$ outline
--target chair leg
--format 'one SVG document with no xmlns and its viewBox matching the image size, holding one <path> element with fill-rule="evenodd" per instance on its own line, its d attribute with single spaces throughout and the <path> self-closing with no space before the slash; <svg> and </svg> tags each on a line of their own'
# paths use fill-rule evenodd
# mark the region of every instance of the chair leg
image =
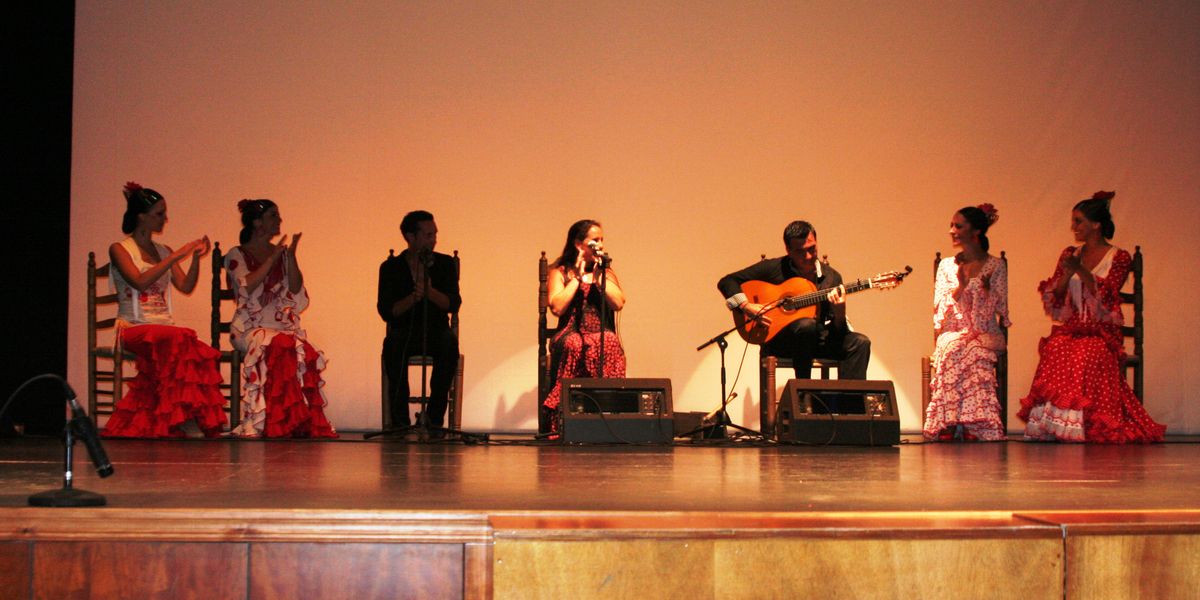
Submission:
<svg viewBox="0 0 1200 600">
<path fill-rule="evenodd" d="M 230 396 L 230 424 L 231 430 L 240 425 L 241 384 L 242 357 L 240 352 L 235 350 L 231 353 Z"/>
<path fill-rule="evenodd" d="M 774 438 L 778 400 L 777 395 L 777 379 L 776 372 L 778 365 L 777 357 L 768 355 L 760 359 L 760 431 L 769 438 Z"/>
<path fill-rule="evenodd" d="M 391 428 L 390 404 L 391 404 L 390 383 L 387 371 L 385 358 L 381 355 L 381 430 L 387 430 Z"/>
<path fill-rule="evenodd" d="M 1000 409 L 1000 417 L 1003 429 L 1007 434 L 1008 426 L 1008 364 L 1007 355 L 1006 353 L 999 356 L 996 365 L 997 396 Z"/>
<path fill-rule="evenodd" d="M 921 378 L 922 386 L 921 397 L 922 403 L 919 417 L 923 424 L 928 405 L 931 403 L 932 362 L 928 355 L 921 358 Z"/>
<path fill-rule="evenodd" d="M 463 397 L 464 365 L 465 357 L 460 353 L 451 395 L 449 421 L 453 429 L 461 430 L 462 401 Z"/>
</svg>

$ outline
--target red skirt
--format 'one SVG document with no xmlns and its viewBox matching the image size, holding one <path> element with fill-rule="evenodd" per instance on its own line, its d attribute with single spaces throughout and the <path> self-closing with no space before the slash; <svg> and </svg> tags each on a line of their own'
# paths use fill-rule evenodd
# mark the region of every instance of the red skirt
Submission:
<svg viewBox="0 0 1200 600">
<path fill-rule="evenodd" d="M 225 407 L 226 401 L 219 388 L 222 378 L 218 370 L 219 352 L 198 339 L 196 333 L 190 329 L 166 325 L 144 324 L 125 328 L 121 333 L 124 348 L 136 355 L 137 376 L 127 382 L 128 390 L 116 405 L 102 432 L 107 437 L 163 438 L 186 436 L 180 427 L 185 421 L 194 420 L 207 437 L 218 437 L 227 422 Z"/>
<path fill-rule="evenodd" d="M 1166 428 L 1152 419 L 1125 380 L 1120 365 L 1120 339 L 1118 330 L 1099 326 L 1055 325 L 1048 337 L 1042 339 L 1039 344 L 1040 359 L 1029 395 L 1022 399 L 1018 416 L 1027 423 L 1026 437 L 1045 440 L 1082 441 L 1092 443 L 1139 443 L 1162 442 Z"/>
<path fill-rule="evenodd" d="M 264 437 L 333 438 L 339 437 L 323 412 L 325 400 L 321 390 L 323 383 L 321 376 L 320 352 L 307 341 L 301 341 L 305 362 L 302 376 L 297 377 L 300 365 L 297 356 L 296 337 L 286 333 L 278 333 L 272 339 L 266 350 L 267 376 L 263 385 L 266 411 L 263 433 Z"/>
</svg>

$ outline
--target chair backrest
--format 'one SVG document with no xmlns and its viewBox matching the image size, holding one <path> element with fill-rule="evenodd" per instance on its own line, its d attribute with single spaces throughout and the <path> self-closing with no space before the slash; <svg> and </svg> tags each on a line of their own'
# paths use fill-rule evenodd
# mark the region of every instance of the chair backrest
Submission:
<svg viewBox="0 0 1200 600">
<path fill-rule="evenodd" d="M 221 349 L 221 336 L 230 334 L 231 321 L 223 320 L 221 306 L 221 301 L 236 301 L 236 296 L 228 277 L 225 275 L 223 263 L 224 256 L 219 242 L 215 242 L 211 256 L 212 277 L 211 288 L 211 299 L 210 338 L 211 346 L 216 349 Z"/>
<path fill-rule="evenodd" d="M 550 410 L 544 406 L 543 402 L 550 393 L 554 385 L 553 376 L 550 372 L 551 355 L 549 342 L 557 334 L 559 325 L 552 328 L 548 326 L 548 279 L 550 267 L 545 251 L 542 251 L 539 258 L 538 275 L 539 284 L 538 289 L 538 391 L 537 395 L 539 432 L 544 433 L 551 431 L 551 422 L 554 416 Z"/>
<path fill-rule="evenodd" d="M 456 310 L 450 313 L 450 325 L 455 337 L 461 340 L 459 325 L 459 311 Z M 456 280 L 459 280 L 461 276 L 461 263 L 458 250 L 453 250 L 452 255 L 455 268 L 455 276 Z"/>
<path fill-rule="evenodd" d="M 1144 326 L 1143 317 L 1144 303 L 1143 280 L 1143 256 L 1139 246 L 1135 246 L 1131 267 L 1132 292 L 1120 292 L 1122 304 L 1132 305 L 1132 325 L 1122 326 L 1122 335 L 1132 341 L 1132 351 L 1127 350 L 1127 356 L 1122 366 L 1127 378 L 1129 370 L 1133 370 L 1133 380 L 1132 387 L 1138 399 L 1144 403 L 1143 393 L 1144 383 Z"/>
<path fill-rule="evenodd" d="M 211 294 L 210 341 L 213 348 L 221 352 L 220 363 L 229 365 L 229 377 L 220 384 L 220 388 L 228 403 L 228 409 L 231 428 L 239 425 L 241 392 L 241 377 L 242 355 L 230 342 L 224 348 L 222 344 L 222 335 L 228 341 L 231 331 L 231 320 L 223 320 L 222 315 L 222 302 L 229 301 L 236 304 L 236 293 L 232 287 L 232 283 L 224 268 L 222 251 L 218 241 L 213 247 L 211 263 L 212 271 Z"/>
<path fill-rule="evenodd" d="M 109 278 L 112 266 L 108 264 L 97 266 L 94 252 L 89 252 L 87 267 L 87 296 L 88 406 L 89 414 L 96 420 L 101 415 L 111 415 L 115 403 L 122 397 L 124 376 L 123 367 L 124 360 L 129 360 L 134 357 L 123 349 L 117 325 L 116 308 L 118 304 L 117 293 L 103 294 L 98 293 L 98 280 Z M 101 346 L 99 340 L 100 332 L 111 331 L 112 341 Z M 99 314 L 102 309 L 107 313 L 111 305 L 113 317 L 100 318 Z M 111 365 L 106 369 L 101 366 L 101 361 L 111 361 Z"/>
<path fill-rule="evenodd" d="M 541 251 L 538 269 L 538 395 L 539 405 L 550 392 L 552 385 L 549 372 L 550 357 L 549 348 L 549 341 L 557 332 L 557 326 L 551 329 L 548 325 L 548 285 L 549 263 L 545 251 Z"/>
</svg>

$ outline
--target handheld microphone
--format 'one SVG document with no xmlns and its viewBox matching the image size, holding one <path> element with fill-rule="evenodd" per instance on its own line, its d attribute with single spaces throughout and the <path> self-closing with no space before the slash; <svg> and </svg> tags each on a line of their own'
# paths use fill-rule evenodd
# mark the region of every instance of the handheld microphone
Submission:
<svg viewBox="0 0 1200 600">
<path fill-rule="evenodd" d="M 94 423 L 84 411 L 78 401 L 72 388 L 64 380 L 63 384 L 72 413 L 72 419 L 68 426 L 72 428 L 76 435 L 83 440 L 93 463 L 100 477 L 104 478 L 112 475 L 114 470 L 100 442 L 99 435 Z"/>
<path fill-rule="evenodd" d="M 602 261 L 606 261 L 611 260 L 611 257 L 601 248 L 600 243 L 594 240 L 589 240 L 586 244 L 588 248 L 590 248 L 595 256 Z"/>
</svg>

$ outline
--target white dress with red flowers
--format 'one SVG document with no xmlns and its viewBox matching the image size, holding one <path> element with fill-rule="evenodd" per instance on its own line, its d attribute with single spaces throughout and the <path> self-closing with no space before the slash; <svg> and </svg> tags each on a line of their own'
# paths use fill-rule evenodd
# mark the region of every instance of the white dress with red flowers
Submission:
<svg viewBox="0 0 1200 600">
<path fill-rule="evenodd" d="M 953 257 L 943 259 L 939 264 L 935 283 L 934 306 L 934 328 L 941 332 L 937 339 L 933 356 L 933 376 L 931 382 L 931 401 L 926 410 L 923 432 L 926 438 L 933 439 L 946 428 L 962 425 L 970 436 L 989 441 L 1005 439 L 997 393 L 995 371 L 997 353 L 1005 350 L 1005 340 L 1001 326 L 1009 327 L 1007 273 L 1004 261 L 990 255 L 982 267 L 979 275 L 968 280 L 958 299 L 954 300 L 953 293 L 958 286 L 958 267 Z"/>
<path fill-rule="evenodd" d="M 110 269 L 110 287 L 115 290 L 118 300 L 119 335 L 124 349 L 136 355 L 137 375 L 128 381 L 126 393 L 117 403 L 102 432 L 106 437 L 181 437 L 185 435 L 180 426 L 186 421 L 194 419 L 206 436 L 214 437 L 220 434 L 227 420 L 224 408 L 225 400 L 219 389 L 221 377 L 217 367 L 219 352 L 199 340 L 192 329 L 174 326 L 171 311 L 171 269 L 144 290 L 138 291 L 125 280 L 113 265 Z M 135 240 L 131 236 L 120 242 L 140 274 L 155 265 L 144 260 Z M 155 244 L 158 257 L 170 255 L 170 249 L 160 244 Z"/>
<path fill-rule="evenodd" d="M 322 410 L 327 402 L 322 388 L 324 384 L 321 374 L 326 364 L 325 355 L 310 343 L 300 323 L 300 313 L 308 307 L 309 299 L 304 286 L 294 293 L 287 288 L 287 260 L 279 259 L 260 285 L 252 291 L 247 288 L 246 277 L 259 267 L 256 258 L 236 246 L 225 256 L 224 263 L 236 293 L 237 307 L 231 323 L 231 338 L 234 346 L 243 353 L 243 394 L 241 406 L 241 422 L 234 433 L 248 437 L 338 437 Z"/>
</svg>

